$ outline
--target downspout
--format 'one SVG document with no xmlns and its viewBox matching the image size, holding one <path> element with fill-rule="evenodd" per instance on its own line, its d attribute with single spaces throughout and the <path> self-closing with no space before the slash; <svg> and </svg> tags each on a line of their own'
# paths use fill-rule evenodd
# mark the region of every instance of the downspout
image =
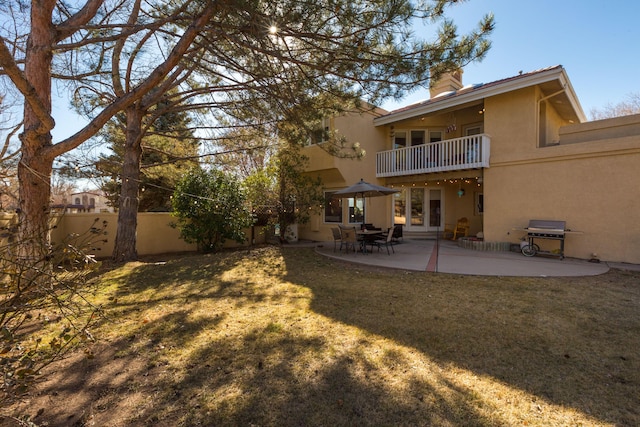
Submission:
<svg viewBox="0 0 640 427">
<path fill-rule="evenodd" d="M 540 98 L 537 102 L 536 106 L 537 140 L 536 145 L 539 149 L 539 147 L 547 145 L 548 144 L 541 145 L 541 131 L 546 132 L 546 120 L 545 123 L 545 129 L 541 130 L 541 120 L 540 116 L 541 106 L 540 108 L 542 102 L 554 97 L 566 91 L 566 85 L 563 85 L 562 89 L 544 97 Z M 546 135 L 545 140 L 546 142 Z"/>
</svg>

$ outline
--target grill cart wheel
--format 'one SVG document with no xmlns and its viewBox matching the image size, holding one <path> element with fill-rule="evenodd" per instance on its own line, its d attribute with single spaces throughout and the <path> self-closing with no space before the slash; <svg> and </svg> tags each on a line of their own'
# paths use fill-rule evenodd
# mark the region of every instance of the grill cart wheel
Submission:
<svg viewBox="0 0 640 427">
<path fill-rule="evenodd" d="M 530 257 L 534 256 L 540 249 L 538 245 L 536 244 L 532 244 L 534 245 L 527 245 L 523 246 L 521 250 L 523 255 Z"/>
</svg>

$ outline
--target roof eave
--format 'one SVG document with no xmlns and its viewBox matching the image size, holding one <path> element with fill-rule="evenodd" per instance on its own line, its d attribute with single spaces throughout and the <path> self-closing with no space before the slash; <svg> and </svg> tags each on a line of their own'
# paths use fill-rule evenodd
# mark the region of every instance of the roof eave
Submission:
<svg viewBox="0 0 640 427">
<path fill-rule="evenodd" d="M 564 68 L 562 68 L 562 76 L 561 83 L 565 91 L 566 95 L 570 102 L 580 122 L 584 122 L 588 121 L 583 109 L 579 100 Z"/>
<path fill-rule="evenodd" d="M 440 100 L 433 101 L 425 105 L 393 113 L 374 119 L 374 126 L 381 126 L 412 118 L 418 116 L 432 113 L 483 99 L 492 96 L 498 95 L 558 79 L 567 91 L 567 95 L 571 102 L 573 107 L 581 121 L 586 121 L 584 113 L 577 98 L 566 73 L 563 67 L 559 66 L 545 71 L 507 81 L 496 85 L 490 85 L 487 87 L 480 87 L 468 93 L 454 96 Z"/>
</svg>

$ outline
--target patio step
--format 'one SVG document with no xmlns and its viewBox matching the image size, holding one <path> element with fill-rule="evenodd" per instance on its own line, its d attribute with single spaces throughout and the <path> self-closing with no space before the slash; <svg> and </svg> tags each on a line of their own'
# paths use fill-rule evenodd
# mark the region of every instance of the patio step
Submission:
<svg viewBox="0 0 640 427">
<path fill-rule="evenodd" d="M 403 237 L 408 239 L 423 240 L 435 240 L 436 238 L 436 233 L 434 232 L 416 232 L 404 231 L 403 233 Z"/>
</svg>

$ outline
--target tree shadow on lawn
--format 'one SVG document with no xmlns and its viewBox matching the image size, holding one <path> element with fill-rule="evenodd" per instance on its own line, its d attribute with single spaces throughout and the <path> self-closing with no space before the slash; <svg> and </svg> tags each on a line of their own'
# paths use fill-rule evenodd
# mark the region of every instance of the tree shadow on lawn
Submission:
<svg viewBox="0 0 640 427">
<path fill-rule="evenodd" d="M 225 367 L 215 366 L 200 367 L 189 372 L 190 377 L 185 382 L 201 392 L 192 398 L 197 402 L 193 407 L 210 409 L 205 411 L 193 411 L 179 421 L 191 425 L 230 425 L 309 426 L 355 426 L 397 425 L 412 426 L 445 425 L 496 425 L 491 420 L 478 413 L 467 402 L 470 398 L 462 391 L 452 396 L 438 396 L 430 382 L 418 377 L 412 379 L 408 390 L 400 393 L 390 385 L 368 377 L 366 371 L 377 369 L 362 362 L 368 358 L 357 349 L 327 360 L 322 356 L 327 344 L 321 339 L 302 339 L 298 336 L 280 332 L 276 337 L 265 337 L 264 331 L 255 330 L 255 339 L 248 337 L 253 354 L 262 355 L 251 364 L 228 362 Z M 229 354 L 224 342 L 206 349 L 193 358 L 199 360 L 215 360 L 215 353 Z M 308 354 L 310 350 L 318 355 L 317 368 L 309 370 Z M 215 405 L 209 406 L 211 397 L 221 392 L 227 395 L 218 399 Z M 221 370 L 225 371 L 225 377 L 214 373 Z M 395 360 L 394 364 L 402 366 L 403 360 Z M 211 393 L 202 393 L 202 389 L 211 390 Z M 170 413 L 166 419 L 173 419 Z M 424 396 L 430 396 L 427 402 Z"/>
<path fill-rule="evenodd" d="M 185 261 L 178 261 L 171 271 L 161 274 L 162 265 L 139 265 L 120 282 L 110 307 L 124 325 L 119 335 L 104 338 L 96 347 L 94 360 L 77 353 L 55 367 L 35 394 L 25 401 L 20 412 L 31 415 L 35 422 L 50 425 L 146 425 L 163 426 L 186 425 L 464 425 L 495 425 L 496 421 L 478 412 L 469 402 L 475 397 L 465 391 L 450 389 L 445 397 L 435 389 L 434 382 L 446 382 L 435 372 L 406 372 L 415 361 L 363 336 L 354 345 L 335 343 L 325 317 L 308 312 L 309 293 L 294 283 L 282 283 L 280 274 L 272 285 L 266 276 L 259 284 L 240 280 L 211 279 L 212 266 L 204 261 L 179 274 Z M 196 307 L 180 309 L 180 302 L 193 299 L 196 306 L 210 300 L 223 301 L 229 308 L 229 312 L 198 311 Z M 258 307 L 273 311 L 258 324 L 242 323 L 242 315 Z M 297 325 L 301 317 L 310 317 L 316 328 L 312 333 Z M 171 276 L 184 274 L 192 277 L 183 287 L 179 278 L 173 287 Z M 166 286 L 153 287 L 154 275 L 168 277 Z M 220 275 L 238 265 L 232 264 L 214 273 Z M 331 325 L 339 334 L 344 334 L 344 325 Z M 270 266 L 259 260 L 262 267 L 268 270 Z M 273 286 L 282 288 L 273 293 Z"/>
<path fill-rule="evenodd" d="M 155 426 L 196 425 L 234 426 L 245 425 L 299 426 L 304 425 L 360 426 L 391 425 L 419 426 L 430 425 L 499 425 L 495 420 L 477 412 L 469 402 L 475 398 L 465 390 L 450 388 L 446 396 L 438 394 L 432 383 L 447 381 L 438 375 L 404 374 L 403 385 L 398 389 L 375 374 L 380 368 L 367 363 L 366 342 L 343 353 L 327 357 L 328 345 L 322 337 L 307 337 L 270 327 L 249 329 L 240 341 L 236 336 L 212 341 L 191 354 L 177 370 L 169 350 L 176 345 L 187 345 L 199 333 L 222 326 L 223 320 L 216 323 L 202 322 L 186 329 L 191 332 L 178 343 L 163 342 L 161 337 L 173 336 L 176 331 L 166 331 L 158 336 L 152 331 L 133 333 L 129 336 L 102 345 L 95 360 L 88 360 L 77 354 L 61 369 L 52 373 L 40 388 L 39 398 L 33 398 L 26 411 L 33 413 L 48 400 L 57 402 L 32 420 L 54 426 L 106 425 L 114 426 L 151 425 Z M 413 362 L 398 353 L 388 352 L 383 355 L 391 382 L 396 370 L 403 370 Z M 184 312 L 157 319 L 157 323 L 183 324 L 188 321 L 188 313 Z"/>
<path fill-rule="evenodd" d="M 638 275 L 615 272 L 593 278 L 520 280 L 508 278 L 467 277 L 362 268 L 327 259 L 302 249 L 278 249 L 275 258 L 250 253 L 238 256 L 185 258 L 165 264 L 142 264 L 117 279 L 110 308 L 123 326 L 95 348 L 96 359 L 89 360 L 77 353 L 60 365 L 22 406 L 22 413 L 35 415 L 39 408 L 47 408 L 35 421 L 58 425 L 324 425 L 509 425 L 515 422 L 504 414 L 522 409 L 526 404 L 500 411 L 496 406 L 507 387 L 523 391 L 550 403 L 574 408 L 601 421 L 622 425 L 637 425 L 640 418 L 637 407 L 640 336 Z M 468 370 L 482 382 L 487 376 L 498 381 L 491 400 L 456 375 Z M 249 317 L 254 310 L 264 310 L 256 319 Z M 514 393 L 515 398 L 529 398 L 522 392 Z M 246 256 L 256 258 L 251 262 L 239 261 Z"/>
<path fill-rule="evenodd" d="M 75 352 L 52 366 L 37 390 L 21 402 L 15 413 L 29 416 L 37 425 L 60 426 L 111 425 L 127 425 L 135 414 L 143 412 L 149 404 L 149 398 L 161 391 L 159 380 L 169 367 L 168 353 L 172 347 L 185 344 L 204 328 L 213 326 L 224 318 L 200 319 L 194 322 L 187 312 L 183 311 L 156 318 L 152 325 L 142 321 L 128 325 L 127 332 L 120 337 L 104 338 L 93 347 L 94 357 L 88 358 L 81 352 Z M 170 337 L 176 341 L 169 341 L 164 337 Z"/>
<path fill-rule="evenodd" d="M 573 278 L 517 278 L 464 276 L 372 269 L 331 260 L 315 261 L 328 271 L 344 268 L 353 272 L 353 281 L 334 281 L 331 274 L 323 276 L 308 268 L 288 269 L 287 279 L 296 283 L 303 283 L 313 291 L 312 309 L 320 314 L 388 338 L 398 343 L 415 349 L 444 366 L 451 364 L 481 376 L 488 376 L 554 404 L 570 407 L 604 422 L 625 425 L 640 425 L 640 411 L 637 405 L 640 380 L 640 274 L 615 270 L 601 276 Z M 301 256 L 291 251 L 283 251 L 285 258 Z M 292 261 L 291 266 L 301 265 Z"/>
</svg>

